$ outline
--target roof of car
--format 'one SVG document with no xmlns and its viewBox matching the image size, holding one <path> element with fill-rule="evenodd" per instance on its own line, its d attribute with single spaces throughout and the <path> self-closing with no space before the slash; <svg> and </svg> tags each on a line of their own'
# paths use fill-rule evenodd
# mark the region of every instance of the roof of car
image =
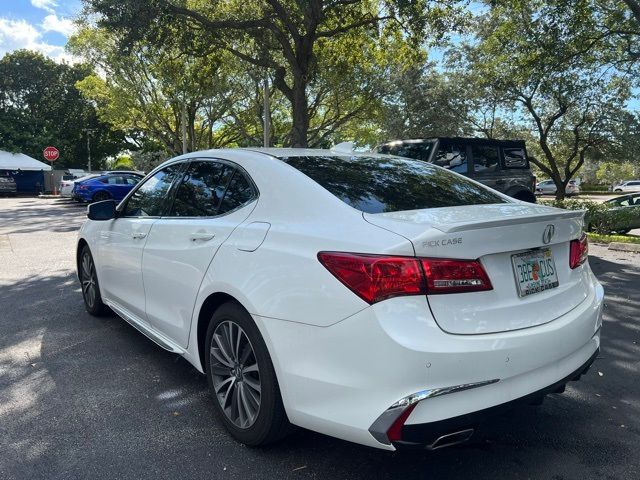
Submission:
<svg viewBox="0 0 640 480">
<path fill-rule="evenodd" d="M 493 139 L 474 137 L 424 137 L 426 138 L 407 139 L 395 140 L 383 143 L 379 146 L 387 146 L 397 144 L 416 143 L 429 142 L 437 140 L 455 143 L 480 144 L 489 145 L 498 145 L 520 147 L 525 147 L 525 140 L 515 140 Z"/>
<path fill-rule="evenodd" d="M 251 147 L 241 149 L 270 155 L 277 158 L 296 157 L 321 156 L 369 156 L 385 156 L 380 154 L 370 152 L 346 151 L 342 150 L 324 149 L 300 148 L 288 148 L 266 147 Z"/>
</svg>

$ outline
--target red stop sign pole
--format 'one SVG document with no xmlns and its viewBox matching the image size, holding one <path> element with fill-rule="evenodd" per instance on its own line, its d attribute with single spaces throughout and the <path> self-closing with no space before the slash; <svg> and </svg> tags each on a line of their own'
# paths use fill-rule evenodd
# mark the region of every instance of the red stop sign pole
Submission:
<svg viewBox="0 0 640 480">
<path fill-rule="evenodd" d="M 44 159 L 50 162 L 52 169 L 51 176 L 52 182 L 52 186 L 54 195 L 58 193 L 55 185 L 53 173 L 53 162 L 59 158 L 59 151 L 56 147 L 48 146 L 43 151 Z"/>
</svg>

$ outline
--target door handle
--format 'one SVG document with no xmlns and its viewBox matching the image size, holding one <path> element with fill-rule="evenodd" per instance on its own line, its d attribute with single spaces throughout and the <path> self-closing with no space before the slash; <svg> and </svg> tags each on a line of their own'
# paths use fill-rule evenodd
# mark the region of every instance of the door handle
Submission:
<svg viewBox="0 0 640 480">
<path fill-rule="evenodd" d="M 193 232 L 195 233 L 191 233 L 190 237 L 189 237 L 192 242 L 201 241 L 208 241 L 214 238 L 215 234 L 214 233 L 202 232 Z"/>
<path fill-rule="evenodd" d="M 136 232 L 132 234 L 132 238 L 137 239 L 141 239 L 145 238 L 147 234 L 143 232 Z"/>
</svg>

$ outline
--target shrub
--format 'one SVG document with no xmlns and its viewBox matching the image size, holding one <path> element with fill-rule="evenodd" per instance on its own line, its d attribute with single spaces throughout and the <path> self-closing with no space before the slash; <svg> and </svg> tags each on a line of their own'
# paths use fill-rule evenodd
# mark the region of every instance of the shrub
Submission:
<svg viewBox="0 0 640 480">
<path fill-rule="evenodd" d="M 634 209 L 614 208 L 609 204 L 583 200 L 566 199 L 564 200 L 544 200 L 540 202 L 544 204 L 559 208 L 571 210 L 586 210 L 585 219 L 585 229 L 600 234 L 608 234 L 614 232 L 620 232 L 629 230 L 632 218 L 638 213 L 632 211 Z"/>
</svg>

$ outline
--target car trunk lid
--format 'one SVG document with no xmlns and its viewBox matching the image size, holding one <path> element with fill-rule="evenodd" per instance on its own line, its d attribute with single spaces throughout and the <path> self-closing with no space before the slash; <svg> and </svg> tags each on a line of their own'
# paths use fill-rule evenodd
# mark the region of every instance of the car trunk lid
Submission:
<svg viewBox="0 0 640 480">
<path fill-rule="evenodd" d="M 466 259 L 479 259 L 488 275 L 494 288 L 490 291 L 447 294 L 428 294 L 429 305 L 438 324 L 445 331 L 456 334 L 483 334 L 527 328 L 549 322 L 574 308 L 586 298 L 591 284 L 587 269 L 580 267 L 573 270 L 569 267 L 569 242 L 581 236 L 584 211 L 567 211 L 539 205 L 515 203 L 461 206 L 376 214 L 363 214 L 366 221 L 399 234 L 410 240 L 418 257 Z M 542 292 L 521 296 L 517 285 L 513 255 L 531 251 L 544 252 L 548 250 L 555 264 L 558 286 Z"/>
</svg>

